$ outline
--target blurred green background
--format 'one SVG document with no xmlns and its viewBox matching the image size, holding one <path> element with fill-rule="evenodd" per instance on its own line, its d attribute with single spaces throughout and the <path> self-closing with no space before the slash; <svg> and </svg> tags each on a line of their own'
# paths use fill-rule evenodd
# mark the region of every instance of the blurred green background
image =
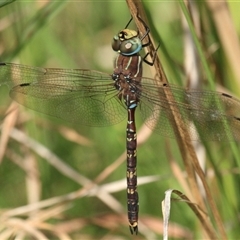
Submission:
<svg viewBox="0 0 240 240">
<path fill-rule="evenodd" d="M 17 1 L 1 8 L 0 27 L 0 62 L 11 62 L 41 67 L 93 69 L 109 73 L 113 72 L 113 62 L 116 55 L 111 48 L 112 37 L 120 30 L 124 28 L 131 16 L 125 1 L 35 1 L 31 2 Z M 71 167 L 88 179 L 93 180 L 125 151 L 125 135 L 126 121 L 114 126 L 99 128 L 94 128 L 69 124 L 20 107 L 19 117 L 15 127 L 21 130 L 28 136 L 45 146 L 59 157 Z M 36 153 L 20 143 L 10 138 L 5 149 L 6 153 L 0 167 L 0 205 L 1 211 L 15 208 L 28 204 L 29 190 L 26 184 L 26 170 L 22 169 L 21 160 L 23 165 L 29 155 L 36 159 L 36 168 L 39 175 L 38 179 L 40 200 L 62 195 L 80 189 L 79 184 L 69 178 L 52 166 Z M 138 149 L 138 177 L 153 175 L 160 176 L 158 181 L 139 186 L 140 209 L 139 218 L 154 217 L 153 222 L 159 226 L 158 230 L 151 229 L 150 235 L 144 230 L 139 229 L 140 234 L 133 239 L 161 238 L 161 202 L 164 197 L 164 193 L 168 188 L 184 191 L 183 187 L 172 173 L 169 163 L 169 157 L 181 167 L 183 166 L 175 139 L 168 139 L 153 133 Z M 186 78 L 183 71 L 183 63 L 184 59 L 183 44 L 182 14 L 178 2 L 152 1 L 145 1 L 144 5 L 156 43 L 160 41 L 159 55 L 170 82 L 184 85 Z M 204 143 L 211 152 L 211 156 L 207 156 L 208 161 L 206 167 L 210 175 L 208 180 L 223 219 L 230 240 L 240 235 L 239 224 L 239 167 L 227 143 Z M 123 207 L 122 215 L 126 218 L 112 229 L 90 219 L 108 215 L 110 220 L 106 220 L 105 224 L 111 226 L 111 214 L 119 215 L 98 198 L 88 196 L 72 201 L 68 209 L 56 216 L 47 218 L 46 222 L 52 226 L 59 227 L 61 222 L 66 224 L 74 219 L 89 220 L 84 227 L 67 231 L 72 239 L 131 239 L 127 224 L 126 195 L 126 190 L 121 188 L 112 194 Z M 218 45 L 218 50 L 211 55 L 212 61 L 215 65 L 210 67 L 213 72 L 217 72 L 216 82 L 233 90 L 236 94 L 238 90 L 234 83 L 238 81 L 227 62 L 212 19 L 205 2 L 196 4 L 203 28 L 202 32 L 206 49 L 214 43 Z M 172 203 L 171 224 L 177 224 L 175 230 L 169 235 L 174 239 L 202 239 L 202 228 L 198 221 L 186 204 L 182 203 Z M 63 125 L 68 127 L 67 132 L 73 131 L 86 138 L 91 142 L 90 146 L 68 140 L 67 133 L 63 134 L 60 130 Z M 111 173 L 101 184 L 125 179 L 125 161 Z M 1 121 L 5 119 L 5 112 L 11 101 L 7 94 L 7 88 L 3 85 L 0 90 L 0 99 Z M 239 3 L 228 2 L 237 34 L 240 34 Z M 49 239 L 57 239 L 53 232 L 42 229 Z M 152 77 L 148 66 L 144 66 L 145 76 Z M 137 129 L 141 127 L 142 121 L 137 112 Z M 20 159 L 20 165 L 13 161 L 14 157 Z M 218 174 L 214 176 L 214 166 L 217 166 Z M 32 239 L 27 237 L 23 239 Z"/>
</svg>

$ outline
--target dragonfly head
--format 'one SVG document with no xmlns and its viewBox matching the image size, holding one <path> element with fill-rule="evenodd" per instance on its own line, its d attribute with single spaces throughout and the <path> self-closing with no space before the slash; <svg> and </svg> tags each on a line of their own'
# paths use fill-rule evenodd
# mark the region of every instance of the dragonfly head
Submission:
<svg viewBox="0 0 240 240">
<path fill-rule="evenodd" d="M 138 32 L 129 29 L 125 29 L 121 31 L 116 35 L 114 37 L 112 43 L 112 47 L 114 51 L 116 51 L 125 56 L 129 56 L 133 55 L 137 53 L 141 50 L 142 46 L 142 44 L 140 39 L 138 36 Z"/>
</svg>

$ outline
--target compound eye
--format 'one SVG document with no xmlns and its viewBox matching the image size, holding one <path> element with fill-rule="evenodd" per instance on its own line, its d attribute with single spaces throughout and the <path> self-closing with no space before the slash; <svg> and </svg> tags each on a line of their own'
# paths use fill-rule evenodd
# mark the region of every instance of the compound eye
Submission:
<svg viewBox="0 0 240 240">
<path fill-rule="evenodd" d="M 121 43 L 123 43 L 119 40 L 118 36 L 114 36 L 113 40 L 112 41 L 112 49 L 115 51 L 119 51 L 120 49 Z"/>
<path fill-rule="evenodd" d="M 120 46 L 120 53 L 122 53 L 124 55 L 131 55 L 136 53 L 140 51 L 142 47 L 142 44 L 140 39 L 138 38 L 134 38 L 132 39 L 123 41 Z"/>
<path fill-rule="evenodd" d="M 135 51 L 135 50 L 139 47 L 130 40 L 129 41 L 125 41 L 121 44 L 120 48 L 120 52 L 123 53 L 131 53 Z"/>
<path fill-rule="evenodd" d="M 138 34 L 136 31 L 127 29 L 124 29 L 117 34 L 119 35 L 115 35 L 112 41 L 112 49 L 117 52 L 118 52 L 123 55 L 128 56 L 138 53 L 141 50 L 142 46 L 141 40 L 139 39 Z"/>
</svg>

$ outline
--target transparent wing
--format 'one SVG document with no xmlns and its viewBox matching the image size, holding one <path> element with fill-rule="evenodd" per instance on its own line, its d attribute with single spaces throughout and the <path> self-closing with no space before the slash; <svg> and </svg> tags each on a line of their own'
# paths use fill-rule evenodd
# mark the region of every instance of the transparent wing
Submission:
<svg viewBox="0 0 240 240">
<path fill-rule="evenodd" d="M 185 89 L 174 85 L 161 83 L 157 87 L 153 79 L 142 78 L 140 110 L 143 118 L 148 126 L 153 129 L 158 133 L 170 137 L 175 137 L 173 126 L 172 128 L 173 118 L 170 106 L 174 106 L 179 112 L 182 121 L 188 130 L 192 140 L 198 140 L 203 139 L 207 140 L 220 141 L 239 140 L 240 134 L 240 101 L 233 97 L 227 94 L 211 91 L 204 91 Z M 170 102 L 167 101 L 166 94 L 170 96 L 169 91 L 174 95 L 174 100 Z"/>
<path fill-rule="evenodd" d="M 123 120 L 127 115 L 124 103 L 119 100 L 117 91 L 109 74 L 102 73 L 95 71 L 79 69 L 72 70 L 62 69 L 47 69 L 30 67 L 22 65 L 10 64 L 0 64 L 0 71 L 1 81 L 10 87 L 10 96 L 19 103 L 34 110 L 68 121 L 91 126 L 106 126 L 111 124 L 115 124 Z M 172 127 L 173 121 L 173 116 L 169 106 L 174 106 L 175 111 L 179 111 L 181 119 L 185 126 L 189 131 L 192 140 L 198 140 L 202 138 L 206 140 L 221 140 L 225 141 L 239 139 L 240 133 L 240 101 L 227 94 L 210 91 L 189 90 L 174 85 L 161 83 L 157 86 L 152 79 L 146 78 L 142 78 L 142 84 L 133 86 L 137 95 L 138 93 L 140 100 L 139 108 L 144 120 L 149 127 L 159 134 L 170 137 L 175 137 L 174 128 Z M 167 96 L 171 92 L 175 99 L 169 102 Z M 135 84 L 133 80 L 131 84 Z"/>
<path fill-rule="evenodd" d="M 29 108 L 45 114 L 59 118 L 67 121 L 90 126 L 105 126 L 118 123 L 119 122 L 126 118 L 126 110 L 123 103 L 118 98 L 118 92 L 114 86 L 114 82 L 109 74 L 107 74 L 95 71 L 78 69 L 47 69 L 15 64 L 0 64 L 0 73 L 1 83 L 6 84 L 10 87 L 10 96 L 19 103 Z"/>
</svg>

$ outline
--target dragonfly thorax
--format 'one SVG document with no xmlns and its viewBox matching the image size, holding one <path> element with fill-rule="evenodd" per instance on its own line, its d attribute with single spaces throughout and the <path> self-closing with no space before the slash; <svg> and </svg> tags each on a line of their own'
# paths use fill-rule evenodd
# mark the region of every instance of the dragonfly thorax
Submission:
<svg viewBox="0 0 240 240">
<path fill-rule="evenodd" d="M 129 57 L 119 54 L 115 62 L 115 67 L 114 71 L 112 75 L 112 78 L 115 82 L 114 86 L 119 92 L 118 96 L 120 100 L 123 100 L 128 109 L 134 108 L 137 107 L 141 93 L 141 88 L 142 66 L 142 60 L 140 55 L 136 54 L 133 54 L 135 55 Z"/>
<path fill-rule="evenodd" d="M 116 35 L 115 35 L 112 42 L 112 46 L 113 50 L 125 56 L 130 56 L 135 54 L 139 52 L 142 48 L 142 43 L 139 37 L 138 36 L 138 32 L 129 29 L 125 29 L 121 31 Z"/>
</svg>

